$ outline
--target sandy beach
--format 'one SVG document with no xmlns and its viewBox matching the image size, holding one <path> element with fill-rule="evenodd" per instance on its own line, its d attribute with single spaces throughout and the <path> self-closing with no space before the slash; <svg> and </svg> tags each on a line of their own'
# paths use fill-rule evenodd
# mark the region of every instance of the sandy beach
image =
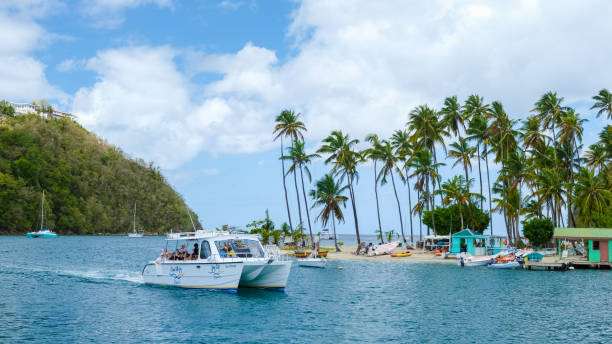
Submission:
<svg viewBox="0 0 612 344">
<path fill-rule="evenodd" d="M 327 258 L 331 260 L 361 260 L 374 261 L 387 262 L 391 261 L 396 262 L 402 262 L 406 263 L 411 262 L 425 262 L 448 263 L 456 263 L 454 257 L 446 259 L 436 255 L 432 252 L 419 250 L 410 250 L 414 255 L 407 257 L 392 257 L 389 255 L 373 256 L 357 255 L 353 254 L 356 250 L 356 246 L 341 246 L 341 252 L 335 252 L 334 247 L 322 247 L 322 251 L 328 251 L 328 255 Z M 406 248 L 400 248 L 393 249 L 392 253 L 402 253 L 406 252 Z M 283 250 L 283 252 L 293 256 L 294 252 L 295 251 Z"/>
</svg>

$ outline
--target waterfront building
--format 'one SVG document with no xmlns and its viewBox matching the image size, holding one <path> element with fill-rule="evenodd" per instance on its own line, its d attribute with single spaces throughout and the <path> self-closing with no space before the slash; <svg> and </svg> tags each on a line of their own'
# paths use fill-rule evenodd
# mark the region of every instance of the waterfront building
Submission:
<svg viewBox="0 0 612 344">
<path fill-rule="evenodd" d="M 587 249 L 586 255 L 589 262 L 598 263 L 608 263 L 612 262 L 612 256 L 610 253 L 612 250 L 612 228 L 555 228 L 554 231 L 553 239 L 557 240 L 559 256 L 559 259 L 564 259 L 562 245 L 563 241 L 575 241 L 588 242 L 588 245 L 584 245 Z"/>
</svg>

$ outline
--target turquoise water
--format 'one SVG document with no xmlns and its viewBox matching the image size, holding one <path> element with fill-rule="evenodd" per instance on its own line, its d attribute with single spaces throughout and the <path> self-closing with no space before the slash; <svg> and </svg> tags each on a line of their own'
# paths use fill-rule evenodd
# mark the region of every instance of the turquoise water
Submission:
<svg viewBox="0 0 612 344">
<path fill-rule="evenodd" d="M 201 290 L 188 290 L 148 286 L 141 283 L 140 272 L 146 261 L 156 257 L 163 242 L 161 237 L 134 239 L 119 237 L 61 237 L 57 239 L 28 239 L 20 237 L 0 237 L 0 343 L 26 342 L 51 343 L 80 342 L 160 342 L 169 343 L 202 342 L 246 343 L 305 342 L 331 343 L 346 342 L 432 342 L 451 341 L 455 343 L 487 342 L 606 342 L 612 338 L 612 329 L 609 325 L 612 318 L 612 271 L 585 270 L 562 272 L 545 272 L 480 268 L 460 268 L 453 264 L 350 262 L 330 262 L 324 270 L 294 267 L 285 293 L 246 289 L 234 294 Z"/>
</svg>

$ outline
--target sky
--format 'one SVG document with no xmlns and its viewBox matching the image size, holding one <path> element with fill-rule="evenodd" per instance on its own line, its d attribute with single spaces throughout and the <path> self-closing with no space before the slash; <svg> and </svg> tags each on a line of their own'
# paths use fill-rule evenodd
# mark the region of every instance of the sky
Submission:
<svg viewBox="0 0 612 344">
<path fill-rule="evenodd" d="M 511 118 L 522 119 L 529 115 L 535 101 L 546 91 L 556 91 L 587 120 L 584 136 L 585 147 L 597 140 L 597 135 L 610 120 L 595 117 L 591 99 L 601 88 L 612 88 L 611 2 L 603 0 L 575 1 L 318 1 L 245 1 L 112 0 L 3 0 L 0 4 L 0 99 L 23 103 L 45 98 L 59 110 L 71 112 L 84 127 L 122 149 L 128 156 L 154 162 L 195 212 L 206 229 L 228 224 L 240 227 L 263 217 L 266 208 L 277 225 L 286 220 L 278 142 L 273 141 L 274 118 L 285 108 L 299 112 L 307 128 L 306 150 L 313 153 L 330 131 L 339 129 L 362 141 L 367 134 L 375 133 L 384 138 L 405 125 L 410 110 L 423 103 L 439 109 L 445 97 L 455 95 L 463 102 L 471 93 L 483 96 L 486 102 L 501 101 Z M 377 228 L 372 165 L 362 165 L 355 194 L 361 233 L 372 234 Z M 393 189 L 387 184 L 379 192 L 384 230 L 400 229 Z M 445 179 L 464 172 L 448 159 L 441 173 Z M 340 233 L 354 233 L 350 207 L 345 210 L 346 222 L 337 227 Z M 330 171 L 320 159 L 311 166 L 313 180 Z M 297 202 L 292 178 L 288 182 L 293 219 L 297 221 Z M 403 214 L 407 214 L 408 190 L 403 186 L 398 189 Z M 494 215 L 494 233 L 503 234 L 502 217 Z M 321 230 L 321 224 L 314 221 L 318 209 L 311 209 L 314 232 Z M 413 218 L 414 231 L 418 233 L 418 218 Z M 409 231 L 409 219 L 405 216 L 405 231 Z M 469 177 L 478 177 L 476 168 Z M 492 166 L 493 177 L 498 167 Z"/>
</svg>

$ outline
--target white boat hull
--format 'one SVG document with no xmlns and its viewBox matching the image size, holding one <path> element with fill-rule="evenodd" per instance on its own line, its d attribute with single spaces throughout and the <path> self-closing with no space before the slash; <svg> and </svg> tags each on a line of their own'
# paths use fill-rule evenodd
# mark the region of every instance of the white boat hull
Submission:
<svg viewBox="0 0 612 344">
<path fill-rule="evenodd" d="M 498 263 L 489 265 L 489 267 L 499 269 L 513 269 L 518 268 L 520 267 L 520 263 L 516 261 L 510 261 L 512 262 L 502 263 Z"/>
<path fill-rule="evenodd" d="M 128 234 L 128 237 L 133 238 L 140 238 L 144 237 L 144 235 L 140 233 L 132 233 Z"/>
<path fill-rule="evenodd" d="M 280 260 L 265 260 L 261 261 L 245 261 L 238 287 L 260 288 L 282 290 L 286 287 L 291 268 L 291 261 L 287 260 L 282 261 Z"/>
<path fill-rule="evenodd" d="M 323 258 L 305 258 L 303 259 L 298 259 L 298 264 L 299 266 L 310 267 L 323 268 L 326 266 L 327 260 Z"/>
<path fill-rule="evenodd" d="M 232 292 L 236 292 L 238 287 L 243 269 L 243 262 L 220 263 L 198 262 L 171 262 L 157 263 L 151 262 L 143 268 L 142 276 L 145 283 L 166 286 L 173 286 L 186 288 L 218 289 Z"/>
</svg>

